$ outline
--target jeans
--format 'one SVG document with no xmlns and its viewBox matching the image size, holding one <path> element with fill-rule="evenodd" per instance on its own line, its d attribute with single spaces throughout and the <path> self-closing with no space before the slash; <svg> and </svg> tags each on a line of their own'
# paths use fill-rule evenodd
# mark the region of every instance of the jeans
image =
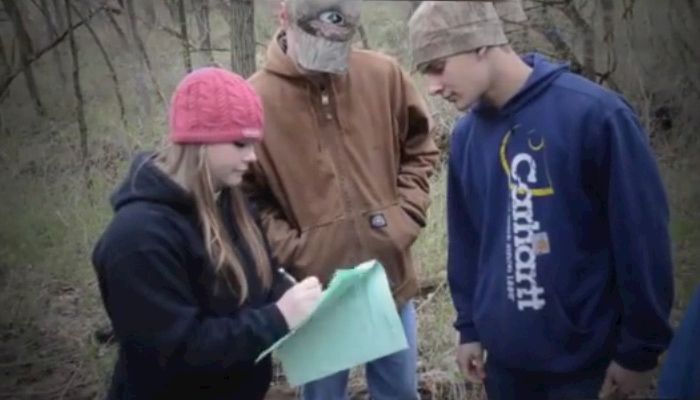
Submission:
<svg viewBox="0 0 700 400">
<path fill-rule="evenodd" d="M 582 371 L 564 374 L 557 374 L 516 370 L 505 367 L 489 358 L 486 363 L 486 372 L 485 387 L 489 400 L 532 399 L 549 400 L 597 399 L 606 373 L 607 364 L 595 367 Z"/>
<path fill-rule="evenodd" d="M 371 400 L 418 400 L 416 371 L 417 365 L 417 329 L 416 312 L 413 302 L 409 301 L 401 309 L 399 313 L 408 343 L 408 349 L 378 359 L 365 364 L 366 379 Z M 304 385 L 301 398 L 305 400 L 348 400 L 346 389 L 350 370 L 345 370 Z"/>
</svg>

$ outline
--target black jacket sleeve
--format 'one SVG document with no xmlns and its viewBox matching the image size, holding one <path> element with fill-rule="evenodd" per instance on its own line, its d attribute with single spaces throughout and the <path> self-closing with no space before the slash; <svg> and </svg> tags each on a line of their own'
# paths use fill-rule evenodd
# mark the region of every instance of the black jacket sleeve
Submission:
<svg viewBox="0 0 700 400">
<path fill-rule="evenodd" d="M 261 222 L 259 210 L 259 204 L 249 199 L 248 202 L 249 209 L 262 235 L 265 248 L 270 260 L 270 264 L 273 270 L 272 273 L 272 283 L 268 297 L 268 301 L 275 302 L 281 298 L 284 293 L 294 285 L 285 275 L 279 272 L 279 268 L 284 268 L 273 254 Z"/>
<path fill-rule="evenodd" d="M 122 254 L 103 261 L 99 272 L 102 276 L 103 297 L 116 334 L 122 345 L 146 354 L 152 353 L 158 357 L 161 364 L 180 367 L 189 370 L 205 369 L 215 365 L 219 368 L 226 368 L 240 362 L 253 362 L 260 353 L 288 332 L 286 322 L 274 303 L 257 309 L 243 308 L 233 316 L 215 317 L 202 315 L 190 286 L 194 284 L 188 277 L 183 252 L 163 234 L 140 242 L 142 244 Z"/>
</svg>

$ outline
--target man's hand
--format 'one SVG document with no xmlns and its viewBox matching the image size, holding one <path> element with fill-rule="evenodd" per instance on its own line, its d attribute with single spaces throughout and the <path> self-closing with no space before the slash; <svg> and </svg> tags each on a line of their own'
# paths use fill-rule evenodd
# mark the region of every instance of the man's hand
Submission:
<svg viewBox="0 0 700 400">
<path fill-rule="evenodd" d="M 457 362 L 461 372 L 470 383 L 482 383 L 486 376 L 484 368 L 484 353 L 481 344 L 478 342 L 459 344 L 456 353 Z"/>
<path fill-rule="evenodd" d="M 626 369 L 613 361 L 607 369 L 606 374 L 599 396 L 600 399 L 621 398 L 627 398 L 635 394 L 639 394 L 643 391 L 649 388 L 653 370 L 647 371 L 639 372 Z"/>
</svg>

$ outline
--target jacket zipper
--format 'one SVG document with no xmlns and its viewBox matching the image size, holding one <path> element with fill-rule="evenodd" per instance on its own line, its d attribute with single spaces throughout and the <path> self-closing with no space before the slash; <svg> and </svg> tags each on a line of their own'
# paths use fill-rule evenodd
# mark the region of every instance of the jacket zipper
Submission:
<svg viewBox="0 0 700 400">
<path fill-rule="evenodd" d="M 354 229 L 355 237 L 355 245 L 358 252 L 362 252 L 365 248 L 364 244 L 361 237 L 357 219 L 354 214 L 355 210 L 351 197 L 349 184 L 347 179 L 343 173 L 339 171 L 338 164 L 334 162 L 337 175 L 340 181 L 342 196 L 345 207 L 350 216 L 351 221 Z M 320 86 L 322 111 L 328 121 L 334 120 L 333 111 L 330 102 L 330 95 L 326 85 Z M 334 135 L 331 139 L 335 152 L 336 157 L 344 161 L 346 157 L 343 151 L 339 135 Z M 339 120 L 335 122 L 337 132 L 342 133 L 342 128 Z"/>
<path fill-rule="evenodd" d="M 321 89 L 321 103 L 323 107 L 324 114 L 327 120 L 332 120 L 333 118 L 332 114 L 330 111 L 330 106 L 329 108 L 330 102 L 329 95 L 325 88 L 325 86 L 324 85 Z"/>
</svg>

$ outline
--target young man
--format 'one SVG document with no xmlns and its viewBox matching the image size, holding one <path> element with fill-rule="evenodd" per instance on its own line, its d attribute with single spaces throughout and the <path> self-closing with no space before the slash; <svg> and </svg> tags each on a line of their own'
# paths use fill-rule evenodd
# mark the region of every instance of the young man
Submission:
<svg viewBox="0 0 700 400">
<path fill-rule="evenodd" d="M 410 249 L 424 224 L 429 200 L 429 178 L 438 159 L 438 151 L 432 139 L 430 118 L 423 100 L 399 65 L 385 56 L 369 51 L 351 50 L 351 41 L 359 20 L 361 0 L 288 0 L 281 11 L 281 29 L 270 43 L 264 68 L 249 79 L 262 98 L 265 111 L 265 141 L 256 149 L 258 162 L 249 178 L 250 190 L 260 208 L 263 224 L 275 255 L 298 278 L 314 275 L 326 284 L 335 270 L 375 258 L 381 261 L 387 272 L 408 340 L 409 349 L 369 363 L 366 368 L 369 391 L 373 399 L 417 399 L 416 365 L 417 361 L 415 311 L 411 300 L 417 290 L 417 280 Z M 303 399 L 346 399 L 347 370 L 304 386 Z"/>
<path fill-rule="evenodd" d="M 700 334 L 700 284 L 698 284 L 693 295 L 686 308 L 685 314 L 676 331 L 667 353 L 659 375 L 657 393 L 659 398 L 685 400 L 700 399 L 700 344 L 697 339 Z"/>
<path fill-rule="evenodd" d="M 626 396 L 645 388 L 660 353 L 668 346 L 671 335 L 668 319 L 673 293 L 667 202 L 655 160 L 642 127 L 628 104 L 620 96 L 568 71 L 564 65 L 552 64 L 536 53 L 521 58 L 510 48 L 493 5 L 486 2 L 423 2 L 408 23 L 415 67 L 425 75 L 430 94 L 443 97 L 467 114 L 459 120 L 452 135 L 448 177 L 448 280 L 458 316 L 455 326 L 461 335 L 457 355 L 460 368 L 471 382 L 484 382 L 490 399 L 539 399 L 594 398 L 600 393 Z"/>
</svg>

